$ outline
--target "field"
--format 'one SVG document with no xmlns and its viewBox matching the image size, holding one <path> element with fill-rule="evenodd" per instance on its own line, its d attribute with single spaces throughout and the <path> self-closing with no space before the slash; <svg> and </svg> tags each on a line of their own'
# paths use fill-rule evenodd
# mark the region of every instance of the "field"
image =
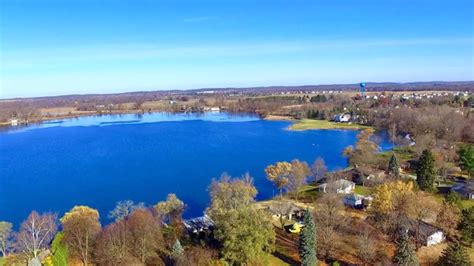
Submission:
<svg viewBox="0 0 474 266">
<path fill-rule="evenodd" d="M 324 120 L 303 119 L 291 125 L 288 129 L 293 130 L 300 130 L 333 129 L 341 129 L 358 130 L 371 128 L 372 127 L 357 124 L 349 123 L 338 123 L 325 120 Z"/>
</svg>

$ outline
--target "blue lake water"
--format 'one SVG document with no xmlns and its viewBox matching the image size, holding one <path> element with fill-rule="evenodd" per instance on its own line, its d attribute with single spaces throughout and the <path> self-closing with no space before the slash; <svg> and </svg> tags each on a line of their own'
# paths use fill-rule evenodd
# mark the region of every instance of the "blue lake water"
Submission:
<svg viewBox="0 0 474 266">
<path fill-rule="evenodd" d="M 248 171 L 253 177 L 261 199 L 272 197 L 277 191 L 265 177 L 264 167 L 277 161 L 299 159 L 311 163 L 318 155 L 324 158 L 330 170 L 347 166 L 346 159 L 340 155 L 344 148 L 355 143 L 358 131 L 342 130 L 325 130 L 293 131 L 285 130 L 291 122 L 277 121 L 265 121 L 251 115 L 231 115 L 223 113 L 191 114 L 175 114 L 153 113 L 141 115 L 112 115 L 84 117 L 50 122 L 0 131 L 0 219 L 12 222 L 17 226 L 33 210 L 58 212 L 59 216 L 75 205 L 87 205 L 98 209 L 103 222 L 108 222 L 106 217 L 117 201 L 129 199 L 151 205 L 166 198 L 167 193 L 174 193 L 187 204 L 186 217 L 201 216 L 209 200 L 207 188 L 213 178 L 218 178 L 224 172 L 237 177 Z M 387 143 L 383 142 L 381 147 L 387 147 Z"/>
</svg>

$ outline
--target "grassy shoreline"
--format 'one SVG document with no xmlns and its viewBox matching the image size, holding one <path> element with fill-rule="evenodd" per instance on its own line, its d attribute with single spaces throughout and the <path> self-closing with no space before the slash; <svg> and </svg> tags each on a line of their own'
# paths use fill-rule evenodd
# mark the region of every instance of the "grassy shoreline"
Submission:
<svg viewBox="0 0 474 266">
<path fill-rule="evenodd" d="M 298 131 L 309 130 L 332 129 L 337 129 L 356 130 L 369 129 L 373 127 L 368 126 L 351 123 L 338 123 L 325 120 L 302 119 L 294 123 L 290 126 L 287 128 L 290 130 Z"/>
</svg>

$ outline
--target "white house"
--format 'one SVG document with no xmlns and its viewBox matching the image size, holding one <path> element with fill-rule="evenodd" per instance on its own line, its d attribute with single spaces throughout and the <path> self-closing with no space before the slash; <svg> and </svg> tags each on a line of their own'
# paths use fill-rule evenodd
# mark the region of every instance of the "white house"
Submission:
<svg viewBox="0 0 474 266">
<path fill-rule="evenodd" d="M 415 220 L 411 220 L 410 223 L 411 228 L 408 231 L 411 235 L 416 236 L 416 231 L 419 227 L 419 233 L 418 231 L 420 243 L 419 241 L 419 243 L 424 245 L 425 246 L 430 246 L 438 244 L 444 241 L 445 237 L 444 232 L 440 229 L 434 226 L 423 221 L 420 221 L 420 222 L 419 226 L 418 224 Z"/>
<path fill-rule="evenodd" d="M 18 119 L 13 118 L 11 119 L 10 120 L 11 126 L 17 126 L 19 122 Z"/>
<path fill-rule="evenodd" d="M 319 190 L 325 193 L 330 192 L 328 191 L 333 191 L 339 194 L 348 194 L 353 192 L 356 184 L 354 182 L 343 179 L 338 179 L 340 180 L 333 181 L 326 183 L 324 183 L 319 186 Z"/>
<path fill-rule="evenodd" d="M 351 114 L 349 113 L 344 113 L 342 114 L 338 114 L 333 117 L 333 120 L 336 122 L 349 122 L 351 119 Z"/>
</svg>

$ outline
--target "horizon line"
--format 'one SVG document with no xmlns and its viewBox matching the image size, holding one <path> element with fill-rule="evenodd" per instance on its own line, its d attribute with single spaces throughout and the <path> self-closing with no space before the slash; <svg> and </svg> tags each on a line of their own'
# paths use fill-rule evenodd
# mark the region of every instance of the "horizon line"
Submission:
<svg viewBox="0 0 474 266">
<path fill-rule="evenodd" d="M 50 95 L 23 97 L 16 97 L 4 98 L 0 96 L 0 101 L 34 99 L 48 98 L 78 96 L 98 96 L 115 95 L 126 94 L 149 93 L 160 92 L 164 93 L 177 92 L 193 92 L 207 90 L 233 90 L 260 89 L 270 88 L 274 87 L 279 88 L 304 87 L 308 87 L 315 86 L 313 87 L 334 86 L 357 86 L 359 82 L 354 83 L 342 83 L 320 84 L 289 85 L 279 85 L 257 86 L 234 87 L 230 86 L 222 87 L 207 87 L 184 89 L 172 89 L 162 90 L 158 89 L 144 90 L 133 90 L 121 92 L 93 93 L 80 93 L 64 94 Z M 432 81 L 416 81 L 402 82 L 388 81 L 378 82 L 364 81 L 360 81 L 360 83 L 371 84 L 404 85 L 412 84 L 435 83 L 473 83 L 474 85 L 474 80 L 457 80 L 453 81 L 443 80 L 436 80 Z"/>
</svg>

